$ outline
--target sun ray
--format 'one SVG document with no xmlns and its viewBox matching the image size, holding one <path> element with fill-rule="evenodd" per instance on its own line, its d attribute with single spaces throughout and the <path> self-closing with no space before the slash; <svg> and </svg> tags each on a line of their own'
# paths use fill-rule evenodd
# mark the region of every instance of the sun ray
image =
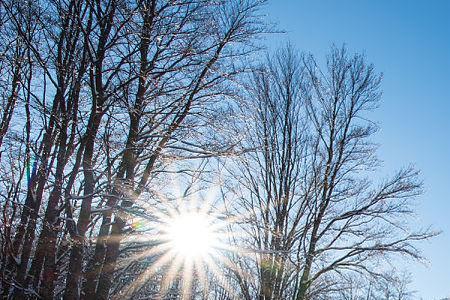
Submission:
<svg viewBox="0 0 450 300">
<path fill-rule="evenodd" d="M 162 244 L 158 245 L 152 245 L 150 249 L 141 252 L 133 255 L 129 257 L 124 259 L 119 263 L 118 264 L 118 269 L 122 268 L 129 264 L 133 262 L 141 259 L 158 255 L 168 251 L 171 250 L 170 245 L 166 244 Z"/>
<path fill-rule="evenodd" d="M 194 260 L 195 272 L 198 275 L 199 279 L 199 283 L 202 288 L 204 298 L 206 298 L 209 293 L 209 282 L 207 274 L 207 266 L 203 263 L 203 259 L 197 258 Z"/>
<path fill-rule="evenodd" d="M 161 257 L 150 267 L 141 274 L 133 283 L 126 287 L 123 291 L 119 293 L 116 299 L 124 298 L 127 299 L 131 297 L 135 290 L 141 286 L 148 279 L 156 273 L 159 269 L 167 264 L 174 256 L 174 254 L 172 250 L 171 250 L 165 254 Z"/>
<path fill-rule="evenodd" d="M 251 275 L 247 272 L 238 266 L 230 259 L 224 255 L 225 256 L 221 256 L 220 260 L 221 264 L 222 264 L 229 269 L 237 274 L 241 277 L 245 279 L 250 279 L 251 277 Z"/>
<path fill-rule="evenodd" d="M 193 261 L 189 259 L 185 259 L 183 268 L 182 285 L 182 299 L 190 299 L 192 293 L 193 273 L 192 274 L 193 268 Z"/>
<path fill-rule="evenodd" d="M 165 295 L 168 291 L 170 289 L 170 285 L 171 285 L 178 274 L 179 271 L 182 267 L 184 258 L 180 255 L 176 255 L 174 260 L 172 264 L 170 266 L 163 279 L 161 289 L 161 295 Z"/>
<path fill-rule="evenodd" d="M 216 280 L 219 284 L 233 299 L 237 299 L 237 298 L 234 292 L 229 285 L 228 281 L 225 277 L 223 273 L 211 257 L 205 257 L 205 262 L 208 266 L 210 271 L 212 272 Z"/>
</svg>

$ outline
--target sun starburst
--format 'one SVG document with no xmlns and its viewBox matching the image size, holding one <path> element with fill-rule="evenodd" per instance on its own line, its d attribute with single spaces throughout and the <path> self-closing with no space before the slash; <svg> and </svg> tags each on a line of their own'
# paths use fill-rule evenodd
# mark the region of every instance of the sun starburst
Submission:
<svg viewBox="0 0 450 300">
<path fill-rule="evenodd" d="M 233 237 L 229 228 L 235 219 L 229 216 L 224 209 L 216 209 L 212 207 L 211 201 L 201 201 L 189 199 L 179 199 L 175 201 L 163 201 L 162 205 L 144 208 L 144 216 L 138 217 L 130 227 L 137 232 L 129 241 L 134 242 L 150 242 L 151 245 L 146 250 L 123 261 L 122 267 L 134 262 L 148 258 L 154 258 L 153 262 L 129 285 L 117 295 L 117 299 L 130 297 L 147 282 L 158 274 L 162 276 L 159 291 L 159 298 L 163 298 L 175 285 L 183 299 L 192 299 L 192 293 L 195 288 L 200 289 L 203 295 L 207 296 L 211 280 L 220 285 L 228 293 L 231 298 L 235 297 L 223 273 L 224 268 L 233 268 L 231 261 L 227 258 L 228 254 L 239 255 L 239 249 L 231 245 L 230 241 Z"/>
</svg>

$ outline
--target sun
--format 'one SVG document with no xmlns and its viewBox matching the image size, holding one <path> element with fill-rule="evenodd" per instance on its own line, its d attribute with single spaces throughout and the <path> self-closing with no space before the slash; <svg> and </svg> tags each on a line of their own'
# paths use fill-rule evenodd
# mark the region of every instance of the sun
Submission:
<svg viewBox="0 0 450 300">
<path fill-rule="evenodd" d="M 212 255 L 219 242 L 219 238 L 217 232 L 214 231 L 214 224 L 209 215 L 198 212 L 187 212 L 172 217 L 168 222 L 166 237 L 168 241 L 169 247 L 179 255 L 185 259 L 196 259 L 204 257 L 208 255 Z"/>
<path fill-rule="evenodd" d="M 139 290 L 149 279 L 160 276 L 159 298 L 164 298 L 168 292 L 174 289 L 178 290 L 180 299 L 192 299 L 193 290 L 201 291 L 206 299 L 213 283 L 226 291 L 230 299 L 235 299 L 235 292 L 229 284 L 229 280 L 225 276 L 224 269 L 230 269 L 242 276 L 246 276 L 229 258 L 230 256 L 237 257 L 245 254 L 245 250 L 235 246 L 234 239 L 238 236 L 229 228 L 240 219 L 228 213 L 226 209 L 202 199 L 179 198 L 174 201 L 164 200 L 157 206 L 141 206 L 144 208 L 136 221 L 131 226 L 135 233 L 132 243 L 149 243 L 148 248 L 125 259 L 121 263 L 120 267 L 124 268 L 136 262 L 148 258 L 154 259 L 152 263 L 128 285 L 123 288 L 114 299 L 132 298 L 135 291 Z"/>
</svg>

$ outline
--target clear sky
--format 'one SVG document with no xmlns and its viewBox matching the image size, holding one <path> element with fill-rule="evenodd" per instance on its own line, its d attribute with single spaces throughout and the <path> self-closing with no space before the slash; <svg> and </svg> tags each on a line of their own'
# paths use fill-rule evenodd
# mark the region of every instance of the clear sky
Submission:
<svg viewBox="0 0 450 300">
<path fill-rule="evenodd" d="M 423 253 L 430 260 L 428 265 L 413 265 L 409 267 L 412 272 L 414 281 L 412 286 L 424 300 L 442 299 L 450 296 L 450 28 L 450 0 L 270 0 L 267 10 L 268 18 L 277 23 L 279 29 L 285 30 L 286 34 L 276 37 L 276 43 L 288 40 L 300 50 L 310 52 L 319 57 L 324 56 L 332 43 L 339 45 L 346 43 L 350 51 L 363 51 L 378 70 L 384 73 L 383 90 L 384 94 L 381 106 L 372 118 L 381 124 L 381 131 L 374 137 L 380 145 L 379 156 L 384 162 L 386 172 L 413 163 L 422 170 L 426 191 L 420 199 L 418 210 L 417 227 L 424 227 L 430 224 L 435 228 L 443 231 L 442 235 L 428 243 L 422 244 Z M 268 40 L 270 46 L 274 45 L 272 36 Z"/>
</svg>

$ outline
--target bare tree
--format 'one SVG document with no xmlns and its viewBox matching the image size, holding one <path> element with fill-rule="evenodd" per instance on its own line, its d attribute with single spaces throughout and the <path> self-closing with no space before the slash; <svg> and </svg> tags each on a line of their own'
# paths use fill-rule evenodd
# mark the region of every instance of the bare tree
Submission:
<svg viewBox="0 0 450 300">
<path fill-rule="evenodd" d="M 9 191 L 3 207 L 4 220 L 13 230 L 5 231 L 2 248 L 5 254 L 2 263 L 6 271 L 2 273 L 2 289 L 5 297 L 21 298 L 39 295 L 47 299 L 64 295 L 65 299 L 90 298 L 108 298 L 121 244 L 129 218 L 127 213 L 158 172 L 177 157 L 211 156 L 229 150 L 229 145 L 219 145 L 212 139 L 207 142 L 205 132 L 212 126 L 203 124 L 221 104 L 220 97 L 232 93 L 233 79 L 246 69 L 241 60 L 257 49 L 252 41 L 263 30 L 257 13 L 264 1 L 99 1 L 69 1 L 2 1 L 2 28 L 18 37 L 7 51 L 14 56 L 13 63 L 5 73 L 12 77 L 4 85 L 8 95 L 1 126 L 1 144 L 7 134 L 12 135 L 9 124 L 17 114 L 16 125 L 24 121 L 26 130 L 24 137 L 26 148 L 18 148 L 27 159 L 24 165 L 7 165 L 16 176 L 12 179 L 5 175 L 5 188 Z M 25 110 L 15 111 L 20 92 L 24 94 Z M 30 164 L 32 169 L 25 184 L 22 179 Z M 12 210 L 15 215 L 10 219 L 6 214 Z M 101 209 L 103 214 L 94 214 L 95 209 Z M 91 248 L 91 240 L 95 240 L 95 249 Z M 15 212 L 20 206 L 20 218 Z"/>
<path fill-rule="evenodd" d="M 315 60 L 310 57 L 305 59 L 307 72 L 311 83 L 310 90 L 305 91 L 309 118 L 315 130 L 313 159 L 311 165 L 313 172 L 314 197 L 308 219 L 308 229 L 305 233 L 307 243 L 302 250 L 305 259 L 296 299 L 305 299 L 308 290 L 320 276 L 330 272 L 338 274 L 343 270 L 372 273 L 376 274 L 376 270 L 371 269 L 371 262 L 375 259 L 396 255 L 405 255 L 419 260 L 420 254 L 413 243 L 432 237 L 435 233 L 427 231 L 412 232 L 405 221 L 412 213 L 412 199 L 421 194 L 421 182 L 418 177 L 419 172 L 410 167 L 400 170 L 391 178 L 377 182 L 369 176 L 379 163 L 375 155 L 376 146 L 367 139 L 376 131 L 376 126 L 366 118 L 368 112 L 377 106 L 381 94 L 379 88 L 382 77 L 375 73 L 373 65 L 366 64 L 363 55 L 349 55 L 345 48 L 333 48 L 328 58 L 326 72 L 321 73 Z"/>
<path fill-rule="evenodd" d="M 304 222 L 307 201 L 302 201 L 307 195 L 303 195 L 305 170 L 303 166 L 307 149 L 307 143 L 304 102 L 301 97 L 301 89 L 303 85 L 303 71 L 299 61 L 300 58 L 290 46 L 281 50 L 264 65 L 253 72 L 248 96 L 251 100 L 249 105 L 251 122 L 245 126 L 249 133 L 247 148 L 260 150 L 244 155 L 239 161 L 242 167 L 239 183 L 245 190 L 239 201 L 242 210 L 248 213 L 248 221 L 251 225 L 249 232 L 252 237 L 254 245 L 262 254 L 258 256 L 259 299 L 282 299 L 287 297 L 287 288 L 295 273 L 290 266 L 290 254 L 297 246 Z"/>
<path fill-rule="evenodd" d="M 412 214 L 411 200 L 422 193 L 419 172 L 410 167 L 400 170 L 391 179 L 381 180 L 374 175 L 379 163 L 375 155 L 376 146 L 368 139 L 378 129 L 368 118 L 368 112 L 377 107 L 381 94 L 380 90 L 381 76 L 375 73 L 373 65 L 367 65 L 362 55 L 349 55 L 345 48 L 338 49 L 333 46 L 324 71 L 311 55 L 296 56 L 292 49 L 281 51 L 271 59 L 251 83 L 249 106 L 254 105 L 253 131 L 247 141 L 258 150 L 241 161 L 240 182 L 245 189 L 240 194 L 241 211 L 248 213 L 250 228 L 244 226 L 253 238 L 252 246 L 264 254 L 256 254 L 256 262 L 259 270 L 256 288 L 261 299 L 278 299 L 283 298 L 308 299 L 324 286 L 322 278 L 338 280 L 344 273 L 355 272 L 375 276 L 379 273 L 374 262 L 392 255 L 403 255 L 417 259 L 421 257 L 414 243 L 428 238 L 436 234 L 428 231 L 411 232 L 405 219 Z"/>
</svg>

